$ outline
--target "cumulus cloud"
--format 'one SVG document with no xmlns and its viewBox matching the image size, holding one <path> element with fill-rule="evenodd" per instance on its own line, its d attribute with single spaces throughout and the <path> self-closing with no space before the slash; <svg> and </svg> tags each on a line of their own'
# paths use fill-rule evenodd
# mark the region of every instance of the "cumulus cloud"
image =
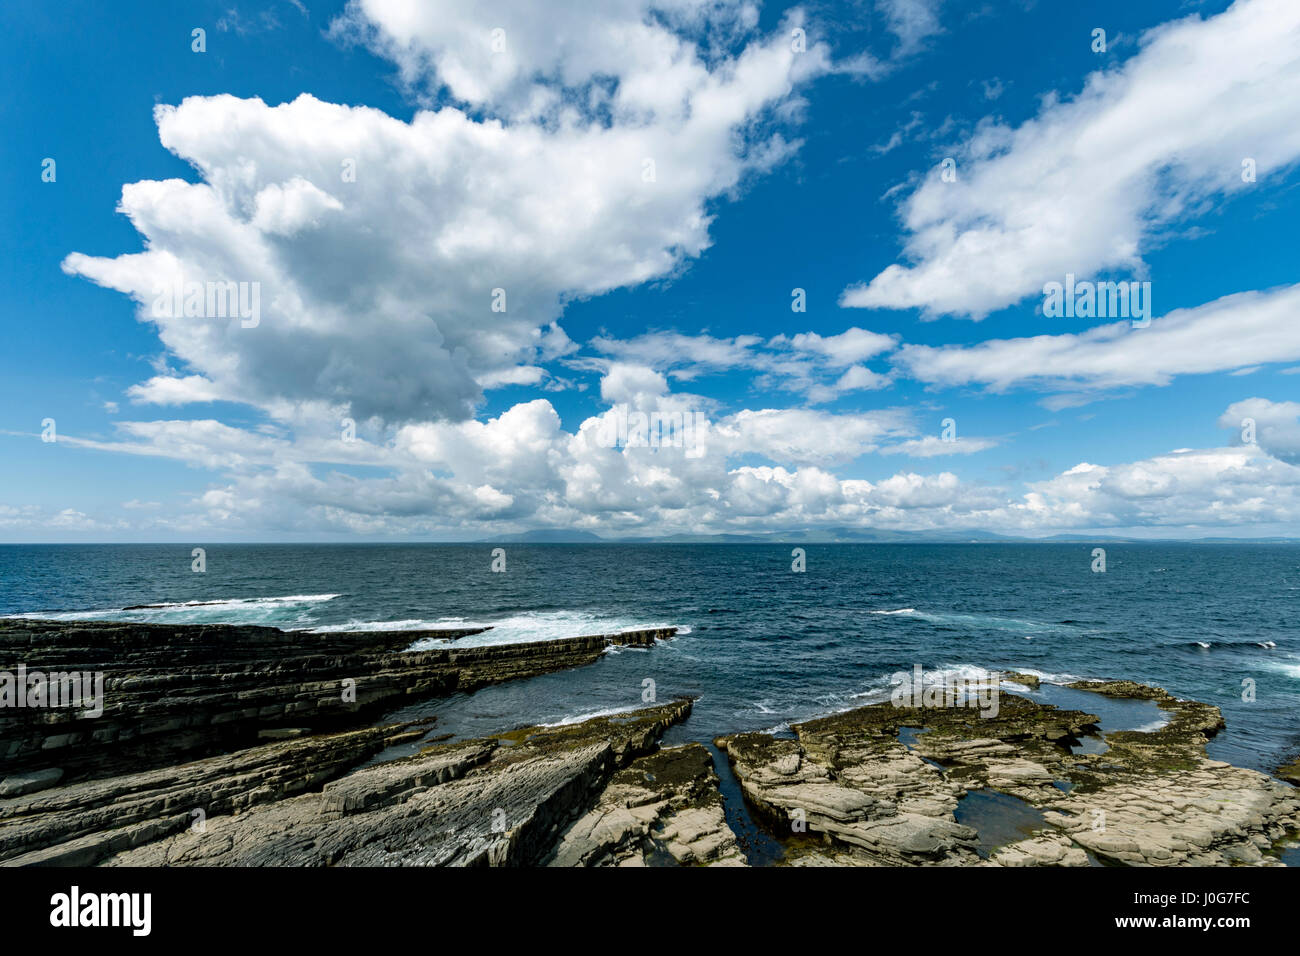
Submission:
<svg viewBox="0 0 1300 956">
<path fill-rule="evenodd" d="M 1256 397 L 1243 400 L 1230 405 L 1219 419 L 1219 427 L 1238 431 L 1237 441 L 1246 444 L 1253 442 L 1272 456 L 1293 464 L 1300 464 L 1300 402 L 1289 401 L 1276 402 Z"/>
<path fill-rule="evenodd" d="M 758 23 L 758 5 L 740 0 L 609 0 L 590 6 L 547 7 L 524 0 L 452 0 L 434 5 L 391 0 L 353 0 L 330 27 L 336 37 L 360 41 L 397 64 L 408 87 L 445 91 L 458 102 L 521 116 L 548 110 L 581 92 L 586 105 L 603 106 L 621 117 L 649 114 L 673 115 L 688 109 L 692 93 L 709 78 L 709 69 L 694 37 L 713 30 L 723 42 L 745 37 Z"/>
<path fill-rule="evenodd" d="M 874 452 L 927 457 L 937 441 L 917 435 L 907 410 L 838 415 L 809 409 L 748 410 L 709 418 L 698 451 L 679 445 L 629 447 L 608 442 L 614 408 L 586 420 L 570 433 L 548 401 L 539 399 L 520 404 L 489 420 L 408 424 L 385 446 L 323 438 L 290 441 L 209 421 L 121 423 L 122 440 L 111 442 L 59 437 L 75 447 L 179 459 L 220 472 L 222 479 L 194 496 L 188 513 L 152 517 L 150 521 L 233 532 L 268 529 L 351 534 L 486 533 L 495 528 L 542 527 L 582 528 L 608 534 L 765 530 L 850 526 L 919 531 L 981 529 L 1036 536 L 1066 530 L 1147 527 L 1210 530 L 1293 526 L 1300 517 L 1300 468 L 1295 463 L 1300 404 L 1251 399 L 1229 407 L 1219 424 L 1236 429 L 1248 414 L 1256 418 L 1260 443 L 1208 449 L 1183 449 L 1115 466 L 1083 462 L 1021 491 L 960 478 L 954 473 L 905 470 L 874 480 L 841 477 L 830 471 Z M 365 478 L 319 466 L 323 462 L 377 465 L 388 474 Z M 27 526 L 34 513 L 11 508 L 5 527 Z M 972 438 L 943 449 L 953 453 L 976 450 L 991 439 Z M 656 397 L 662 412 L 681 407 L 683 397 L 666 394 Z"/>
<path fill-rule="evenodd" d="M 471 417 L 486 388 L 540 381 L 536 367 L 572 346 L 555 323 L 566 301 L 669 275 L 709 246 L 709 203 L 788 156 L 795 146 L 775 127 L 774 111 L 792 102 L 797 84 L 830 67 L 824 45 L 793 50 L 788 29 L 759 35 L 750 8 L 742 4 L 670 4 L 668 21 L 650 19 L 640 4 L 614 4 L 602 13 L 543 14 L 534 4 L 461 5 L 455 10 L 369 1 L 350 7 L 349 22 L 367 18 L 385 50 L 412 70 L 432 69 L 470 104 L 512 96 L 518 82 L 562 93 L 567 84 L 597 80 L 606 66 L 620 66 L 616 114 L 561 98 L 547 115 L 482 119 L 453 107 L 417 112 L 408 123 L 371 108 L 326 103 L 307 94 L 278 105 L 230 96 L 192 97 L 154 111 L 162 145 L 195 166 L 202 181 L 143 181 L 124 186 L 120 208 L 144 238 L 145 251 L 108 258 L 71 253 L 64 270 L 133 296 L 174 358 L 219 394 L 284 416 L 340 413 L 392 423 Z M 260 295 L 260 318 L 170 314 L 156 307 L 168 289 L 245 282 Z M 513 60 L 471 52 L 497 11 L 507 18 Z M 733 42 L 722 50 L 703 50 L 702 23 L 725 25 Z M 554 16 L 568 17 L 578 32 L 556 45 Z M 157 384 L 143 387 L 142 400 L 165 394 Z"/>
<path fill-rule="evenodd" d="M 903 249 L 910 264 L 891 264 L 868 283 L 847 287 L 840 300 L 845 307 L 920 308 L 929 314 L 950 314 L 977 319 L 1017 302 L 1070 273 L 1089 276 L 1109 270 L 1143 273 L 1143 253 L 1166 225 L 1196 212 L 1207 198 L 1258 187 L 1243 183 L 1242 160 L 1253 160 L 1261 184 L 1300 157 L 1300 6 L 1289 0 L 1238 0 L 1228 11 L 1207 19 L 1195 15 L 1151 29 L 1142 37 L 1142 49 L 1119 68 L 1092 73 L 1077 97 L 1046 96 L 1039 114 L 1016 129 L 987 119 L 957 154 L 957 181 L 945 182 L 937 168 L 903 203 L 900 216 L 909 234 Z"/>
<path fill-rule="evenodd" d="M 1019 518 L 1027 527 L 1051 522 L 1087 527 L 1189 527 L 1216 528 L 1293 523 L 1300 515 L 1300 468 L 1277 459 L 1254 447 L 1182 449 L 1136 462 L 1108 467 L 1083 463 L 1047 481 L 1034 484 L 1023 502 L 1006 511 L 1007 518 Z"/>
<path fill-rule="evenodd" d="M 865 328 L 759 336 L 667 331 L 597 336 L 584 356 L 557 322 L 567 301 L 674 275 L 707 248 L 716 204 L 797 148 L 779 125 L 797 117 L 802 82 L 840 68 L 819 43 L 798 54 L 789 42 L 800 13 L 762 33 L 754 5 L 736 0 L 612 0 L 593 9 L 545 10 L 522 0 L 428 5 L 354 0 L 332 29 L 389 57 L 431 105 L 408 120 L 305 96 L 277 105 L 229 96 L 193 97 L 155 110 L 161 144 L 195 167 L 199 181 L 144 181 L 124 186 L 120 208 L 143 237 L 143 251 L 108 258 L 69 254 L 63 268 L 133 297 L 167 349 L 153 377 L 127 389 L 135 405 L 180 406 L 233 400 L 261 408 L 270 420 L 244 428 L 211 419 L 115 422 L 116 439 L 58 437 L 76 449 L 182 460 L 215 475 L 178 513 L 127 503 L 158 526 L 387 536 L 562 526 L 618 534 L 856 526 L 917 530 L 981 528 L 1028 533 L 1135 525 L 1229 527 L 1297 520 L 1300 510 L 1296 404 L 1253 399 L 1230 406 L 1220 424 L 1253 416 L 1259 444 L 1175 452 L 1121 465 L 1081 464 L 1017 491 L 941 470 L 877 468 L 867 457 L 965 455 L 994 446 L 994 437 L 945 442 L 920 433 L 911 409 L 828 411 L 814 406 L 890 386 L 905 373 L 932 385 L 1032 386 L 1081 391 L 1167 382 L 1177 375 L 1300 360 L 1300 341 L 1287 324 L 1300 302 L 1300 286 L 1227 298 L 1163 316 L 1141 331 L 1123 325 L 970 346 L 915 346 Z M 1039 117 L 1016 131 L 985 123 L 963 157 L 958 184 L 925 183 L 905 206 L 915 267 L 881 275 L 845 304 L 906 304 L 977 315 L 1068 269 L 1136 265 L 1149 231 L 1200 198 L 1231 188 L 1215 164 L 1250 133 L 1262 175 L 1300 155 L 1300 135 L 1277 126 L 1296 101 L 1288 13 L 1262 39 L 1238 8 L 1273 13 L 1273 0 L 1246 0 L 1208 22 L 1193 18 L 1150 33 L 1142 51 L 1117 72 L 1095 75 L 1075 101 L 1047 100 Z M 600 411 L 567 426 L 549 400 L 533 397 L 479 420 L 484 389 L 566 387 L 550 363 L 599 374 Z M 259 316 L 158 311 L 169 290 L 256 283 Z M 803 407 L 735 408 L 673 387 L 739 371 L 761 389 L 797 394 Z M 888 0 L 882 6 L 904 52 L 940 30 L 937 0 Z M 629 445 L 609 441 L 628 410 L 694 423 L 688 441 Z M 96 527 L 88 515 L 0 506 L 0 527 Z M 1221 144 L 1214 134 L 1233 82 L 1248 94 L 1270 87 L 1258 109 L 1231 115 Z M 1195 104 L 1166 110 L 1163 81 Z M 1088 149 L 1068 150 L 1059 139 L 1083 131 Z M 1259 41 L 1267 54 L 1242 63 L 1241 49 Z M 362 423 L 360 435 L 339 427 L 345 415 Z M 1173 169 L 1157 190 L 1152 169 Z"/>
</svg>

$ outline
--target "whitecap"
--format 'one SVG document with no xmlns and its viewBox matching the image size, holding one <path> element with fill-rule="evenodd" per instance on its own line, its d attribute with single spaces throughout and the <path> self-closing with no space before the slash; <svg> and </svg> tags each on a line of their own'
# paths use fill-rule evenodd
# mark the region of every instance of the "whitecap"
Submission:
<svg viewBox="0 0 1300 956">
<path fill-rule="evenodd" d="M 309 624 L 312 618 L 311 608 L 342 596 L 335 593 L 202 600 L 136 605 L 125 607 L 84 611 L 30 612 L 10 616 L 18 619 L 69 621 L 97 621 L 172 624 L 260 624 L 273 626 L 283 624 Z"/>
<path fill-rule="evenodd" d="M 422 623 L 422 630 L 445 628 L 463 628 L 484 627 L 490 630 L 455 640 L 455 647 L 465 647 L 534 642 L 593 635 L 610 635 L 643 630 L 674 627 L 670 623 L 658 621 L 642 621 L 625 617 L 614 617 L 578 611 L 560 611 L 534 612 L 530 611 L 495 619 L 469 620 L 451 617 Z M 446 645 L 446 640 L 434 638 L 416 639 L 407 649 L 411 651 L 425 650 Z M 390 622 L 386 629 L 393 629 Z"/>
</svg>

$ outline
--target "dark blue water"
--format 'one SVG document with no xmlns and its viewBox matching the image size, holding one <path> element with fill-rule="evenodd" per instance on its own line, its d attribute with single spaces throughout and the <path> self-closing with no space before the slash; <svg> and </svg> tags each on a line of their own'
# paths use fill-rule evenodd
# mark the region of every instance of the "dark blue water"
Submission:
<svg viewBox="0 0 1300 956">
<path fill-rule="evenodd" d="M 648 650 L 615 650 L 590 667 L 500 686 L 415 709 L 440 716 L 438 732 L 476 736 L 523 724 L 559 722 L 642 705 L 651 685 L 658 701 L 685 694 L 701 697 L 689 722 L 671 731 L 669 740 L 707 740 L 726 731 L 780 729 L 795 721 L 887 697 L 890 674 L 911 669 L 1013 668 L 1053 677 L 1123 677 L 1157 683 L 1178 695 L 1212 702 L 1223 708 L 1229 727 L 1210 747 L 1218 758 L 1266 770 L 1300 746 L 1300 643 L 1294 622 L 1300 606 L 1300 545 L 1108 545 L 1106 573 L 1092 573 L 1091 545 L 1044 544 L 902 545 L 807 545 L 807 573 L 791 573 L 790 545 L 507 545 L 505 574 L 491 572 L 491 545 L 214 545 L 206 548 L 206 573 L 194 573 L 190 546 L 0 546 L 0 613 L 75 618 L 262 623 L 284 627 L 354 629 L 478 623 L 498 625 L 474 641 L 514 641 L 672 624 L 683 628 L 682 636 Z M 1256 701 L 1241 700 L 1245 679 L 1254 681 Z M 127 613 L 128 604 L 182 605 Z"/>
</svg>

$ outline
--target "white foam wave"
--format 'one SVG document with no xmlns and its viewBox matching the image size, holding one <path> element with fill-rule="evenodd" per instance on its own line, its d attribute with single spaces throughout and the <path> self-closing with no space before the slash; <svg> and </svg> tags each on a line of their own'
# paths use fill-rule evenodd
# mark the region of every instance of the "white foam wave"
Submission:
<svg viewBox="0 0 1300 956">
<path fill-rule="evenodd" d="M 429 621 L 421 619 L 407 619 L 394 621 L 352 621 L 340 624 L 322 625 L 310 628 L 310 633 L 363 633 L 389 631 L 415 631 L 469 628 L 476 625 L 468 625 L 457 619 L 443 619 L 439 621 Z"/>
<path fill-rule="evenodd" d="M 952 627 L 1007 631 L 1028 632 L 1025 639 L 1032 639 L 1031 635 L 1077 634 L 1086 632 L 1078 625 L 1067 623 L 1057 623 L 999 617 L 993 615 L 922 611 L 909 607 L 889 610 L 873 610 L 868 613 L 881 616 L 899 616 L 918 619 L 934 624 Z"/>
<path fill-rule="evenodd" d="M 1264 666 L 1269 669 L 1295 679 L 1300 679 L 1300 663 L 1294 662 L 1276 661 L 1270 660 L 1264 662 Z"/>
<path fill-rule="evenodd" d="M 1166 715 L 1162 715 L 1161 717 L 1147 724 L 1132 729 L 1136 732 L 1147 733 L 1158 731 L 1163 728 L 1170 722 L 1170 718 Z"/>
<path fill-rule="evenodd" d="M 421 628 L 403 628 L 413 630 L 444 628 L 489 627 L 488 631 L 455 640 L 455 646 L 464 647 L 542 641 L 598 634 L 614 634 L 637 630 L 671 627 L 670 623 L 641 621 L 623 617 L 612 617 L 577 611 L 553 611 L 549 612 L 526 612 L 498 619 L 466 620 L 459 618 L 447 618 L 423 623 Z M 435 638 L 416 639 L 408 649 L 414 651 L 425 650 L 448 645 L 448 640 Z M 392 622 L 388 622 L 387 628 L 392 630 Z"/>
<path fill-rule="evenodd" d="M 294 595 L 186 601 L 84 611 L 30 612 L 10 616 L 19 619 L 68 621 L 118 621 L 135 623 L 190 624 L 260 624 L 277 625 L 310 623 L 312 606 L 336 599 L 340 594 Z"/>
<path fill-rule="evenodd" d="M 1042 682 L 1063 685 L 1080 681 L 1093 681 L 1097 679 L 1082 677 L 1067 673 L 1056 673 L 1043 671 L 1027 667 L 1018 667 L 1014 669 L 1019 673 L 1036 677 Z"/>
<path fill-rule="evenodd" d="M 567 726 L 584 722 L 588 720 L 632 712 L 636 709 L 623 706 L 586 712 L 565 717 L 557 721 L 541 723 L 537 726 L 546 727 L 554 727 Z"/>
</svg>

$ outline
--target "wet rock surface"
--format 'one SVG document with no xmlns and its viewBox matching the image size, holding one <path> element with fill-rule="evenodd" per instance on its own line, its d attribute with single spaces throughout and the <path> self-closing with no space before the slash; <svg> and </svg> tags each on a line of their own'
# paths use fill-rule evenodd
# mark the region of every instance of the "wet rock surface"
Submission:
<svg viewBox="0 0 1300 956">
<path fill-rule="evenodd" d="M 1278 777 L 1300 787 L 1300 757 L 1297 758 L 1282 765 L 1276 771 Z"/>
</svg>

